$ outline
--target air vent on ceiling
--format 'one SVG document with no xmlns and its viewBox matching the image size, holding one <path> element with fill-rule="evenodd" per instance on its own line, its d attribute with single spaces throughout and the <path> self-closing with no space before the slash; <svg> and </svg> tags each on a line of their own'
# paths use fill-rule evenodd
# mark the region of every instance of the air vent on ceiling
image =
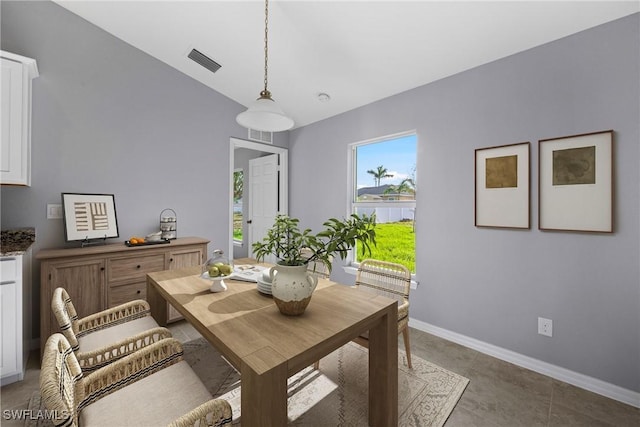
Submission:
<svg viewBox="0 0 640 427">
<path fill-rule="evenodd" d="M 221 65 L 216 62 L 202 53 L 195 49 L 192 49 L 188 56 L 191 59 L 205 68 L 214 73 L 220 69 Z"/>
<path fill-rule="evenodd" d="M 252 129 L 248 129 L 248 139 L 250 140 L 271 144 L 273 144 L 273 134 L 272 132 L 262 131 Z"/>
</svg>

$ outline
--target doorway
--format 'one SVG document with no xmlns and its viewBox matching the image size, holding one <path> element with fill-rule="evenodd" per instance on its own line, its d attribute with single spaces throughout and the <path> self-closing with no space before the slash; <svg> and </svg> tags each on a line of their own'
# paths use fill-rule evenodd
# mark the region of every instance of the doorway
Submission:
<svg viewBox="0 0 640 427">
<path fill-rule="evenodd" d="M 261 233 L 266 230 L 262 224 L 260 230 L 253 228 L 253 219 L 250 207 L 262 205 L 275 206 L 277 213 L 288 214 L 288 149 L 282 147 L 234 138 L 230 138 L 230 194 L 229 247 L 228 251 L 229 257 L 235 259 L 250 256 L 252 242 L 262 239 Z M 256 192 L 248 191 L 252 187 L 249 164 L 252 159 L 265 158 L 276 154 L 277 181 L 276 188 L 270 187 L 269 191 L 273 192 L 276 199 L 265 201 L 263 196 L 260 200 L 251 201 L 249 197 L 254 198 Z M 243 178 L 241 200 L 238 200 L 237 187 L 237 178 L 241 169 Z M 240 213 L 242 228 L 239 234 L 238 225 L 238 219 Z M 242 235 L 242 240 L 238 239 L 238 234 Z M 265 228 L 271 228 L 269 223 Z M 236 236 L 234 240 L 234 227 Z M 264 222 L 264 217 L 260 219 Z"/>
</svg>

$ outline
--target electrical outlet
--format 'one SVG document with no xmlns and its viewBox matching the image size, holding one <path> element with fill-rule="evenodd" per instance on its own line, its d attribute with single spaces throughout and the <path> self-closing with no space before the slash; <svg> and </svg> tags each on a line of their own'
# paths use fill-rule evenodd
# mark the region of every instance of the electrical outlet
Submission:
<svg viewBox="0 0 640 427">
<path fill-rule="evenodd" d="M 551 319 L 548 319 L 539 317 L 538 320 L 538 332 L 539 334 L 547 336 L 552 337 L 553 331 L 553 324 Z"/>
<path fill-rule="evenodd" d="M 47 204 L 47 219 L 62 219 L 63 215 L 62 209 L 62 205 L 60 204 Z"/>
</svg>

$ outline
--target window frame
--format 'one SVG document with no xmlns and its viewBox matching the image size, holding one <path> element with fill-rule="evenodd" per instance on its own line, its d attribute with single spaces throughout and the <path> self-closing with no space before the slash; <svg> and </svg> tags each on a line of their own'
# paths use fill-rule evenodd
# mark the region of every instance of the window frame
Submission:
<svg viewBox="0 0 640 427">
<path fill-rule="evenodd" d="M 380 206 L 401 208 L 405 208 L 409 207 L 414 209 L 414 219 L 417 212 L 417 181 L 415 184 L 416 191 L 414 200 L 406 201 L 366 202 L 357 202 L 357 148 L 361 146 L 384 142 L 408 136 L 416 136 L 416 164 L 417 162 L 417 148 L 418 132 L 415 129 L 406 131 L 374 138 L 369 139 L 348 144 L 347 163 L 348 187 L 346 205 L 346 216 L 348 217 L 355 212 L 358 207 L 373 207 Z M 359 263 L 355 261 L 355 248 L 350 250 L 345 260 L 344 271 L 350 274 L 356 274 Z M 418 268 L 416 262 L 416 272 L 412 274 L 412 289 L 416 288 L 418 283 L 416 279 Z"/>
</svg>

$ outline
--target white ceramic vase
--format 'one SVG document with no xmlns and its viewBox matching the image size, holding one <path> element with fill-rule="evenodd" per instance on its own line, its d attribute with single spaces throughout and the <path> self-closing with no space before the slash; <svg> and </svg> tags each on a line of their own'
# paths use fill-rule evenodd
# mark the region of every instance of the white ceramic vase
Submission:
<svg viewBox="0 0 640 427">
<path fill-rule="evenodd" d="M 309 273 L 306 265 L 298 266 L 292 266 L 276 265 L 270 269 L 270 276 L 272 283 L 272 294 L 275 302 L 282 314 L 293 316 L 303 314 L 317 285 L 317 277 Z"/>
</svg>

